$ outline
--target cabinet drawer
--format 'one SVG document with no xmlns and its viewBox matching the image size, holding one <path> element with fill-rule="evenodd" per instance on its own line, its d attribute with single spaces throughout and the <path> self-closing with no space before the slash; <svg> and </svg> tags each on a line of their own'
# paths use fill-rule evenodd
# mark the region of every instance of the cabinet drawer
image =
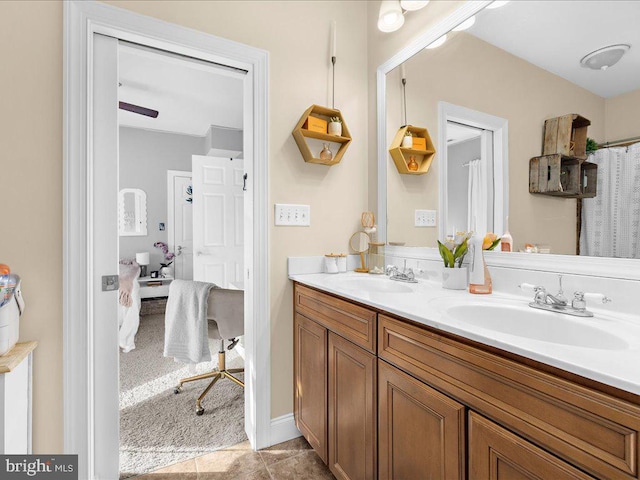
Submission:
<svg viewBox="0 0 640 480">
<path fill-rule="evenodd" d="M 428 328 L 415 326 L 384 315 L 379 315 L 379 356 L 483 414 L 490 417 L 579 467 L 601 478 L 631 479 L 638 478 L 638 433 L 640 429 L 640 406 L 584 387 L 569 381 L 440 335 Z"/>
<path fill-rule="evenodd" d="M 590 476 L 526 441 L 476 413 L 469 412 L 469 480 L 510 480 L 514 479 L 531 480 L 545 479 L 562 480 L 594 480 Z"/>
<path fill-rule="evenodd" d="M 295 310 L 358 345 L 373 353 L 376 349 L 376 313 L 371 310 L 355 305 L 343 300 L 311 289 L 296 283 L 294 293 Z"/>
</svg>

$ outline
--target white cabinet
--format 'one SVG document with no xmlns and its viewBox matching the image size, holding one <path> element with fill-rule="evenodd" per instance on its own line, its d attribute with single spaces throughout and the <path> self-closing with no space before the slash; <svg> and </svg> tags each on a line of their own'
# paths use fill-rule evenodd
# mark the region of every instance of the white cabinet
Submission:
<svg viewBox="0 0 640 480">
<path fill-rule="evenodd" d="M 30 454 L 32 450 L 32 361 L 33 351 L 37 345 L 36 341 L 18 343 L 9 352 L 0 358 L 0 425 L 2 429 L 2 435 L 0 439 L 0 454 Z"/>
<path fill-rule="evenodd" d="M 145 298 L 168 297 L 169 289 L 169 284 L 175 279 L 172 277 L 160 277 L 156 278 L 146 277 L 140 277 L 138 280 L 140 284 L 140 298 L 144 299 Z"/>
</svg>

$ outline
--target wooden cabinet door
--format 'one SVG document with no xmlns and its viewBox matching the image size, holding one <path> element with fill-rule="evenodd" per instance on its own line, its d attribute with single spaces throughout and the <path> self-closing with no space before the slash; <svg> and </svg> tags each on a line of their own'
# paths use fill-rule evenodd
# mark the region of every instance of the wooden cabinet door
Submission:
<svg viewBox="0 0 640 480">
<path fill-rule="evenodd" d="M 326 464 L 328 460 L 327 452 L 327 329 L 301 315 L 296 313 L 294 323 L 294 415 L 296 426 Z"/>
<path fill-rule="evenodd" d="M 376 357 L 372 354 L 330 331 L 329 338 L 329 467 L 339 480 L 366 480 L 375 479 L 377 463 L 376 454 Z"/>
<path fill-rule="evenodd" d="M 554 456 L 539 448 L 474 412 L 469 412 L 469 480 L 538 480 L 542 479 L 565 480 L 594 480 L 590 476 L 580 471 Z"/>
<path fill-rule="evenodd" d="M 378 360 L 379 438 L 379 480 L 461 480 L 465 478 L 465 407 L 457 402 L 381 360 Z"/>
</svg>

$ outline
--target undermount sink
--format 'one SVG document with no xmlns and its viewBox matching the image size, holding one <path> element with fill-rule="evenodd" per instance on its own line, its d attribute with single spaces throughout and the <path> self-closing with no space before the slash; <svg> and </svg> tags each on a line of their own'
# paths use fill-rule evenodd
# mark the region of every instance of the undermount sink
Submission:
<svg viewBox="0 0 640 480">
<path fill-rule="evenodd" d="M 570 346 L 606 350 L 624 350 L 629 348 L 629 344 L 621 337 L 589 324 L 594 321 L 553 312 L 531 309 L 524 300 L 522 305 L 511 303 L 472 301 L 462 302 L 458 299 L 451 298 L 447 299 L 442 298 L 431 302 L 442 314 L 467 325 L 497 332 L 533 340 Z"/>
<path fill-rule="evenodd" d="M 336 278 L 333 284 L 345 290 L 356 291 L 360 293 L 370 292 L 371 293 L 411 293 L 413 290 L 407 285 L 389 280 L 388 278 L 383 276 L 374 278 L 364 274 L 361 279 L 352 277 L 346 278 Z"/>
</svg>

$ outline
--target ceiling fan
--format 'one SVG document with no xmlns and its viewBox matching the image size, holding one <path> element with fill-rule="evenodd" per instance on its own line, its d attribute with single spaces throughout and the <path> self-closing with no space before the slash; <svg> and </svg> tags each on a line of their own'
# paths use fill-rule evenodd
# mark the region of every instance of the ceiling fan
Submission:
<svg viewBox="0 0 640 480">
<path fill-rule="evenodd" d="M 131 112 L 137 114 L 153 118 L 157 118 L 159 114 L 159 111 L 151 109 L 137 105 L 125 102 L 119 101 L 119 109 Z M 118 82 L 118 86 L 119 88 L 123 86 L 123 82 Z"/>
<path fill-rule="evenodd" d="M 155 110 L 140 106 L 120 101 L 119 104 L 119 109 L 120 109 L 141 115 L 146 116 L 153 118 L 158 118 L 159 112 Z"/>
</svg>

